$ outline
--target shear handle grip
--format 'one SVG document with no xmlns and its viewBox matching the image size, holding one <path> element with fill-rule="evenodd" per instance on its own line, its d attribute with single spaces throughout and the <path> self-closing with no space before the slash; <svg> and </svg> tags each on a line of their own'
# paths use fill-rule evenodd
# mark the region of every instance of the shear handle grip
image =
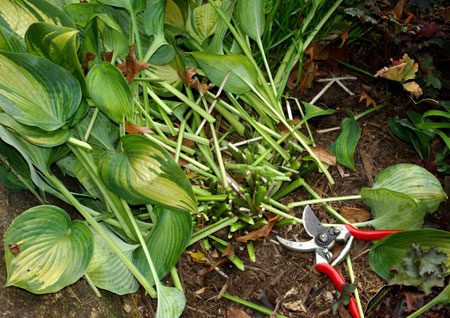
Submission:
<svg viewBox="0 0 450 318">
<path fill-rule="evenodd" d="M 401 230 L 361 230 L 356 228 L 349 224 L 346 224 L 345 226 L 352 236 L 359 240 L 370 241 L 375 240 L 379 240 L 389 235 L 397 232 L 401 232 Z"/>
<path fill-rule="evenodd" d="M 347 283 L 345 281 L 344 279 L 340 273 L 336 271 L 334 267 L 327 263 L 318 263 L 320 264 L 316 264 L 316 269 L 320 272 L 327 275 L 332 281 L 335 286 L 338 290 L 341 293 L 343 289 L 343 285 Z M 352 317 L 353 318 L 360 318 L 359 312 L 357 306 L 357 305 L 353 296 L 351 296 L 350 303 L 349 301 L 348 308 L 350 313 Z"/>
</svg>

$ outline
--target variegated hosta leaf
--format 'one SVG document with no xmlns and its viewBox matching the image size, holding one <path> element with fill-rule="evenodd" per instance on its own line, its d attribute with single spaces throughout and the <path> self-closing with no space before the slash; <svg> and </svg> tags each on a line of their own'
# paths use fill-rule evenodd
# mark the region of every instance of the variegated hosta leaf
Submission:
<svg viewBox="0 0 450 318">
<path fill-rule="evenodd" d="M 419 166 L 412 164 L 396 164 L 385 169 L 378 174 L 373 185 L 373 189 L 383 188 L 406 194 L 419 202 L 419 206 L 423 207 L 424 211 L 431 213 L 437 210 L 439 204 L 447 198 L 447 197 L 439 181 L 435 176 L 425 169 Z"/>
<path fill-rule="evenodd" d="M 8 275 L 6 285 L 19 287 L 36 294 L 53 293 L 75 282 L 86 272 L 93 253 L 93 241 L 92 234 L 87 225 L 81 221 L 71 221 L 69 215 L 63 210 L 55 206 L 42 205 L 29 209 L 16 218 L 5 233 L 4 240 L 5 257 Z"/>
<path fill-rule="evenodd" d="M 96 231 L 91 228 L 94 240 L 94 250 L 92 258 L 87 271 L 89 277 L 97 287 L 110 291 L 116 294 L 122 295 L 136 292 L 138 290 L 139 284 L 132 274 L 120 259 L 97 233 Z M 131 262 L 133 252 L 139 245 L 131 245 L 124 242 L 111 231 L 105 227 L 103 227 L 113 241 L 130 260 Z"/>
<path fill-rule="evenodd" d="M 66 125 L 78 109 L 82 95 L 79 83 L 68 71 L 46 59 L 28 54 L 16 53 L 0 52 L 0 107 L 15 120 L 25 125 L 38 127 L 43 130 L 50 131 L 54 131 Z"/>
<path fill-rule="evenodd" d="M 248 85 L 256 86 L 257 82 L 257 72 L 254 66 L 246 56 L 242 55 L 235 55 L 231 54 L 223 55 L 204 52 L 190 52 L 194 58 L 211 82 L 212 82 L 219 87 L 228 73 L 227 81 L 224 86 L 224 90 L 234 94 L 243 94 L 249 92 L 252 88 Z"/>
<path fill-rule="evenodd" d="M 162 286 L 162 285 L 158 287 L 158 305 L 157 309 L 156 318 L 179 318 L 185 309 L 186 301 L 184 293 L 176 288 L 172 287 Z"/>
<path fill-rule="evenodd" d="M 28 52 L 37 55 L 48 58 L 48 59 L 66 69 L 78 78 L 83 89 L 85 92 L 85 81 L 84 74 L 78 59 L 78 50 L 77 35 L 79 31 L 77 29 L 65 27 L 47 23 L 35 23 L 30 26 L 27 31 L 25 36 Z"/>
<path fill-rule="evenodd" d="M 190 25 L 187 26 L 190 34 L 200 43 L 204 41 L 215 32 L 216 25 L 219 18 L 217 13 L 214 8 L 212 3 L 206 3 L 193 9 L 190 15 L 189 19 Z M 220 6 L 220 2 L 214 1 L 216 6 Z"/>
<path fill-rule="evenodd" d="M 190 213 L 186 212 L 178 212 L 165 209 L 154 209 L 157 216 L 157 220 L 146 242 L 148 248 L 159 278 L 165 277 L 176 264 L 184 251 L 191 238 L 193 225 Z M 142 248 L 140 246 L 135 253 L 135 264 L 142 273 L 149 276 L 151 272 Z M 149 277 L 150 284 L 154 282 L 153 277 Z"/>
<path fill-rule="evenodd" d="M 101 159 L 99 166 L 99 175 L 108 188 L 132 204 L 156 204 L 172 209 L 197 213 L 197 204 L 189 181 L 181 169 L 169 154 L 162 148 L 144 137 L 140 135 L 128 135 L 121 138 L 122 144 L 122 149 L 107 152 L 105 156 Z"/>
<path fill-rule="evenodd" d="M 87 77 L 87 82 L 89 94 L 99 109 L 112 120 L 117 123 L 122 123 L 124 117 L 131 117 L 133 110 L 133 97 L 129 86 L 121 72 L 113 65 L 107 62 L 102 62 L 102 63 L 95 65 L 90 71 Z"/>
</svg>

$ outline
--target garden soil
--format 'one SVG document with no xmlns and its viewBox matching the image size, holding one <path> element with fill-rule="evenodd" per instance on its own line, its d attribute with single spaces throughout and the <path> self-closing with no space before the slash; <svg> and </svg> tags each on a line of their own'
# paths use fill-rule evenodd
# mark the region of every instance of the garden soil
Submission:
<svg viewBox="0 0 450 318">
<path fill-rule="evenodd" d="M 256 262 L 251 262 L 241 246 L 234 244 L 234 252 L 245 262 L 245 271 L 238 270 L 229 262 L 207 272 L 209 266 L 196 261 L 186 252 L 177 266 L 187 299 L 187 305 L 182 318 L 211 317 L 243 318 L 264 316 L 221 297 L 224 292 L 272 309 L 288 317 L 350 317 L 344 307 L 332 306 L 338 301 L 339 295 L 326 276 L 319 274 L 314 268 L 314 257 L 312 253 L 295 253 L 282 248 L 275 240 L 276 234 L 291 239 L 306 239 L 302 225 L 274 228 L 268 239 L 255 242 Z M 389 102 L 386 107 L 360 119 L 362 133 L 355 157 L 356 172 L 343 168 L 330 167 L 337 185 L 330 187 L 322 176 L 316 173 L 309 175 L 306 180 L 322 197 L 358 194 L 362 187 L 370 186 L 377 173 L 392 164 L 406 162 L 420 164 L 419 159 L 411 147 L 395 138 L 387 127 L 386 120 L 389 116 L 403 116 L 407 107 L 415 107 L 404 94 L 396 92 L 388 93 L 377 85 L 385 85 L 380 81 L 367 80 L 358 75 L 358 80 L 344 82 L 356 95 L 350 96 L 337 85 L 331 87 L 319 101 L 318 105 L 338 109 L 335 114 L 322 119 L 315 119 L 310 122 L 316 143 L 320 146 L 329 146 L 337 137 L 338 131 L 317 133 L 319 130 L 338 126 L 345 114 L 344 109 L 350 108 L 357 113 L 367 108 L 357 100 L 361 94 L 369 91 L 378 102 Z M 97 318 L 122 317 L 138 318 L 155 316 L 156 302 L 141 292 L 121 297 L 101 290 L 102 298 L 97 298 L 84 279 L 54 294 L 44 295 L 34 295 L 16 287 L 4 287 L 6 272 L 3 253 L 0 257 L 0 318 L 81 317 Z M 364 307 L 385 283 L 370 268 L 367 257 L 372 243 L 356 241 L 353 245 L 351 256 L 358 291 Z M 31 195 L 23 191 L 11 191 L 0 185 L 0 238 L 14 217 L 38 203 Z M 333 207 L 341 211 L 346 210 L 348 219 L 361 220 L 368 217 L 365 208 L 359 201 L 349 201 L 342 203 L 332 203 Z M 448 204 L 427 221 L 429 226 L 448 229 Z M 396 302 L 400 304 L 397 311 L 392 313 L 384 312 L 383 317 L 397 317 L 406 316 L 406 298 L 399 293 Z M 301 95 L 302 100 L 310 100 L 324 85 L 317 82 L 314 87 Z M 220 261 L 214 253 L 205 251 L 201 245 L 189 246 L 188 251 L 201 251 L 214 261 Z M 288 198 L 285 203 L 309 198 L 304 192 L 298 191 Z M 335 221 L 318 205 L 316 209 L 322 221 L 330 223 Z M 348 281 L 348 272 L 343 264 L 336 267 Z M 417 301 L 412 308 L 419 308 L 427 299 L 416 297 Z M 440 308 L 432 317 L 438 317 L 449 310 Z M 340 75 L 349 75 L 348 71 L 342 70 Z M 294 214 L 301 216 L 300 207 Z"/>
</svg>

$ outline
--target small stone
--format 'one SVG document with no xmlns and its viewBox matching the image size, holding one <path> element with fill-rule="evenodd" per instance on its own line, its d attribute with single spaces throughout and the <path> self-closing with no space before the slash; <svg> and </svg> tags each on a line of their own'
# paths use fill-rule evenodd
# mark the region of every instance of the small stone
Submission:
<svg viewBox="0 0 450 318">
<path fill-rule="evenodd" d="M 123 307 L 124 311 L 128 313 L 129 313 L 133 310 L 132 309 L 131 305 L 127 304 L 126 303 Z"/>
</svg>

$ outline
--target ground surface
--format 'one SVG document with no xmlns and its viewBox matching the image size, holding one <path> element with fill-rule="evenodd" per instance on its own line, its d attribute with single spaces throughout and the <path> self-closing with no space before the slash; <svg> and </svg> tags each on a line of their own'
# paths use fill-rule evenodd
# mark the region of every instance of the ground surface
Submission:
<svg viewBox="0 0 450 318">
<path fill-rule="evenodd" d="M 290 238 L 302 238 L 302 226 L 291 226 L 286 228 L 274 229 L 268 240 L 255 242 L 256 262 L 252 263 L 246 255 L 240 255 L 245 263 L 246 269 L 243 273 L 227 263 L 219 267 L 222 273 L 214 270 L 204 275 L 205 265 L 196 262 L 186 253 L 178 265 L 187 298 L 187 306 L 183 318 L 206 317 L 227 317 L 231 318 L 242 317 L 231 313 L 230 308 L 245 310 L 250 317 L 265 317 L 247 310 L 228 300 L 218 298 L 221 293 L 226 292 L 265 306 L 289 317 L 333 317 L 331 307 L 337 300 L 339 296 L 325 276 L 319 274 L 314 270 L 313 255 L 289 252 L 274 242 L 275 234 Z M 103 291 L 102 298 L 96 298 L 84 280 L 77 283 L 56 294 L 38 296 L 14 287 L 0 288 L 1 309 L 0 317 L 148 317 L 154 317 L 155 302 L 141 294 L 119 297 Z M 310 175 L 307 180 L 322 196 L 332 196 L 358 194 L 361 188 L 370 185 L 375 175 L 386 166 L 401 162 L 418 163 L 418 157 L 410 146 L 393 137 L 386 125 L 386 117 L 404 113 L 407 100 L 405 96 L 397 97 L 384 93 L 378 96 L 380 102 L 389 100 L 390 106 L 361 119 L 362 136 L 356 154 L 356 173 L 344 168 L 339 172 L 336 167 L 330 168 L 337 185 L 330 187 L 319 174 Z M 350 96 L 337 86 L 331 88 L 319 101 L 319 105 L 339 109 L 335 115 L 311 122 L 317 144 L 328 147 L 336 138 L 338 131 L 317 134 L 317 130 L 338 126 L 345 113 L 342 108 L 351 108 L 356 112 L 363 111 L 365 106 L 358 103 L 358 97 L 367 86 L 376 90 L 377 83 L 358 76 L 360 80 L 348 83 L 356 96 Z M 370 243 L 355 242 L 351 253 L 356 279 L 362 302 L 365 307 L 369 300 L 385 283 L 370 270 L 367 258 Z M 2 236 L 7 226 L 16 215 L 37 203 L 27 192 L 11 192 L 0 185 L 0 236 Z M 448 221 L 438 215 L 429 221 L 431 226 L 448 227 Z M 338 210 L 343 207 L 363 207 L 361 203 L 354 201 L 332 204 Z M 318 84 L 303 96 L 303 100 L 309 100 L 324 84 Z M 2 254 L 0 261 L 0 284 L 4 284 L 6 273 Z M 321 207 L 316 207 L 320 217 L 328 222 L 334 222 Z M 306 194 L 299 190 L 289 200 L 307 199 Z M 345 266 L 341 264 L 337 269 L 348 279 Z M 345 309 L 340 309 L 336 315 L 349 317 Z M 189 250 L 202 249 L 200 245 L 189 247 Z M 301 209 L 294 212 L 300 217 Z M 236 246 L 236 254 L 242 254 Z M 343 74 L 349 73 L 343 69 Z"/>
</svg>

